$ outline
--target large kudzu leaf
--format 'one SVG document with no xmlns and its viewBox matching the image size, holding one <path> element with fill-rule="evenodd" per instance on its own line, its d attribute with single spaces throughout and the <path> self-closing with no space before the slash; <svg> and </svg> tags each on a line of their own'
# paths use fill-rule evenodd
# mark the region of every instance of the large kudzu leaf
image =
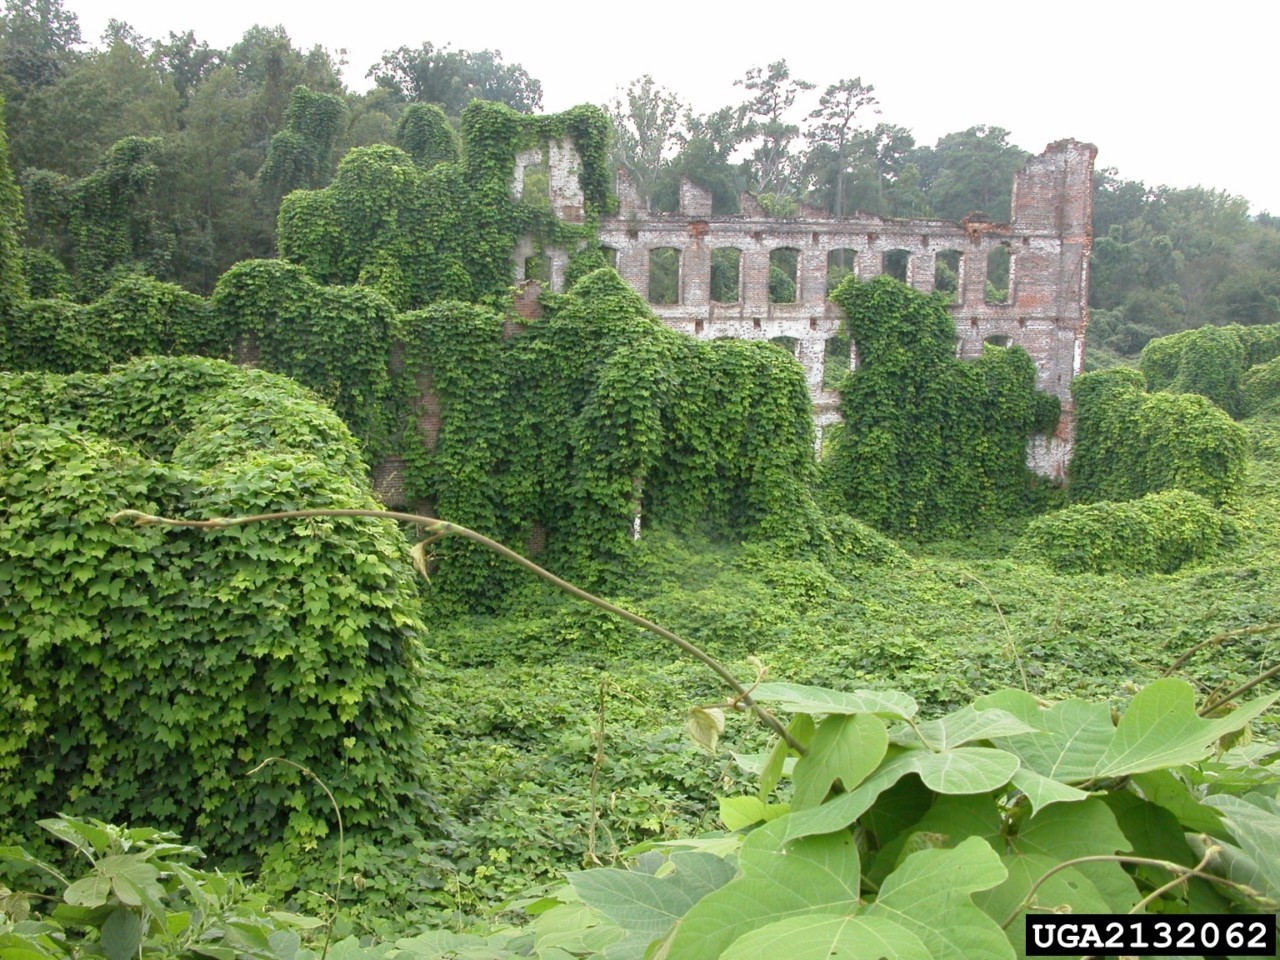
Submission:
<svg viewBox="0 0 1280 960">
<path fill-rule="evenodd" d="M 1279 698 L 1280 694 L 1248 702 L 1226 716 L 1210 720 L 1197 716 L 1194 689 L 1184 681 L 1170 678 L 1153 681 L 1135 695 L 1118 725 L 1112 725 L 1108 706 L 1070 699 L 1043 710 L 1035 699 L 1022 691 L 1005 690 L 979 699 L 975 704 L 980 710 L 1002 708 L 1042 732 L 998 738 L 997 744 L 1017 754 L 1028 767 L 1046 777 L 1071 783 L 1138 774 L 1196 761 L 1208 755 L 1219 738 L 1242 728 Z"/>
<path fill-rule="evenodd" d="M 907 772 L 916 772 L 927 787 L 941 794 L 969 794 L 989 792 L 1008 783 L 1020 764 L 1016 756 L 1002 749 L 981 747 L 960 747 L 939 753 L 920 749 L 906 751 L 897 759 L 907 767 Z"/>
<path fill-rule="evenodd" d="M 784 817 L 756 830 L 746 839 L 739 854 L 742 875 L 699 901 L 678 923 L 663 955 L 669 960 L 708 960 L 716 958 L 739 937 L 777 921 L 807 914 L 853 912 L 857 909 L 861 876 L 860 862 L 853 836 L 847 832 L 804 838 L 787 844 Z"/>
<path fill-rule="evenodd" d="M 1189 792 L 1187 785 L 1169 770 L 1157 770 L 1133 776 L 1132 781 L 1147 799 L 1172 813 L 1187 832 L 1215 834 L 1220 830 L 1222 818 L 1218 811 L 1204 805 Z"/>
<path fill-rule="evenodd" d="M 1014 735 L 998 739 L 997 744 L 1017 755 L 1025 766 L 1046 777 L 1065 782 L 1082 782 L 1092 778 L 1098 759 L 1110 745 L 1115 733 L 1109 707 L 1104 703 L 1090 703 L 1079 700 L 1063 701 L 1044 711 L 1035 698 L 1023 691 L 1005 690 L 982 698 L 975 702 L 980 710 L 996 707 L 1006 710 L 1041 732 Z"/>
<path fill-rule="evenodd" d="M 811 916 L 787 918 L 747 934 L 735 941 L 722 956 L 722 960 L 829 960 L 834 957 L 840 960 L 932 960 L 932 955 L 917 935 L 898 922 L 887 918 L 820 914 Z"/>
<path fill-rule="evenodd" d="M 1033 813 L 1053 803 L 1082 801 L 1090 797 L 1087 792 L 1042 775 L 1026 766 L 1021 766 L 1012 777 L 1011 784 L 1025 795 Z"/>
<path fill-rule="evenodd" d="M 1154 681 L 1136 694 L 1118 724 L 1113 742 L 1107 752 L 1099 761 L 1095 776 L 1110 777 L 1139 773 L 1161 768 L 1177 766 L 1206 757 L 1221 737 L 1241 729 L 1278 699 L 1280 694 L 1249 701 L 1221 718 L 1207 719 L 1197 716 L 1195 690 L 1184 681 L 1170 678 Z"/>
<path fill-rule="evenodd" d="M 1258 866 L 1259 877 L 1266 885 L 1260 892 L 1274 900 L 1280 900 L 1280 818 L 1275 809 L 1275 803 L 1268 798 L 1250 794 L 1243 798 L 1227 795 L 1216 795 L 1206 798 L 1204 803 L 1222 813 L 1226 825 L 1244 854 Z"/>
<path fill-rule="evenodd" d="M 1033 733 L 1038 729 L 1005 710 L 996 708 L 977 710 L 970 704 L 941 718 L 916 724 L 914 728 L 906 725 L 897 728 L 893 731 L 892 742 L 902 745 L 913 746 L 922 744 L 935 751 L 945 751 L 971 742 L 1024 733 Z"/>
<path fill-rule="evenodd" d="M 878 886 L 916 849 L 924 847 L 954 847 L 968 837 L 978 837 L 1003 850 L 1002 819 L 996 799 L 992 794 L 937 796 L 931 807 L 916 821 L 892 836 L 876 834 L 881 848 L 865 873 L 869 880 Z"/>
<path fill-rule="evenodd" d="M 736 872 L 734 867 L 719 857 L 703 852 L 688 851 L 671 855 L 673 873 L 661 878 L 641 872 L 618 869 L 597 869 L 568 874 L 568 879 L 575 893 L 587 904 L 628 932 L 645 935 L 650 940 L 660 938 L 703 897 L 730 881 Z"/>
<path fill-rule="evenodd" d="M 1023 822 L 1009 842 L 1009 851 L 1001 858 L 1010 876 L 997 888 L 974 897 L 984 910 L 1001 923 L 1021 905 L 1036 882 L 1065 861 L 1090 856 L 1109 856 L 1130 850 L 1130 845 L 1108 806 L 1098 797 L 1076 803 L 1051 805 Z M 1053 873 L 1034 895 L 1039 909 L 1102 913 L 1125 913 L 1139 898 L 1134 883 L 1118 861 L 1083 864 Z M 1022 920 L 1016 920 L 1008 929 L 1015 946 L 1022 950 Z"/>
<path fill-rule="evenodd" d="M 886 717 L 906 720 L 914 716 L 919 708 L 913 698 L 897 691 L 867 691 L 841 692 L 819 687 L 785 683 L 763 683 L 752 689 L 752 696 L 757 702 L 772 704 L 787 712 L 818 714 L 848 714 L 871 713 Z"/>
<path fill-rule="evenodd" d="M 123 906 L 117 906 L 106 919 L 102 926 L 100 936 L 100 945 L 108 960 L 129 960 L 137 955 L 142 938 L 142 926 L 140 916 Z"/>
<path fill-rule="evenodd" d="M 888 749 L 888 735 L 883 721 L 871 714 L 829 715 L 819 726 L 805 754 L 797 763 L 793 772 L 794 792 L 791 804 L 792 809 L 800 810 L 818 806 L 830 791 L 834 782 L 838 780 L 846 790 L 853 789 L 878 767 Z"/>
<path fill-rule="evenodd" d="M 1007 784 L 1020 765 L 1017 757 L 1001 748 L 961 747 L 939 753 L 923 749 L 892 748 L 885 762 L 856 789 L 836 797 L 816 808 L 792 813 L 776 822 L 785 824 L 789 838 L 832 832 L 847 827 L 865 812 L 882 792 L 908 774 L 915 773 L 934 792 L 946 794 L 988 793 Z"/>
<path fill-rule="evenodd" d="M 984 840 L 972 836 L 953 849 L 924 850 L 912 855 L 882 883 L 877 901 L 864 911 L 862 917 L 892 920 L 916 935 L 926 947 L 932 960 L 968 960 L 973 957 L 988 960 L 1012 960 L 1015 955 L 1008 938 L 995 921 L 973 903 L 973 894 L 993 888 L 1005 881 L 1007 873 L 998 856 Z"/>
</svg>

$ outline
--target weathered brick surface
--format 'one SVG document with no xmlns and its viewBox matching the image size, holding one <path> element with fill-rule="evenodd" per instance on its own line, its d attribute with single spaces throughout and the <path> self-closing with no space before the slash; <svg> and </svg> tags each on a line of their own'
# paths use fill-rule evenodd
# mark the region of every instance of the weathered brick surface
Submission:
<svg viewBox="0 0 1280 960">
<path fill-rule="evenodd" d="M 647 296 L 650 250 L 676 248 L 681 256 L 678 303 L 651 307 L 667 325 L 698 337 L 768 339 L 786 335 L 798 341 L 796 355 L 805 367 L 819 427 L 830 420 L 831 399 L 821 392 L 824 343 L 839 330 L 839 311 L 825 299 L 828 256 L 835 250 L 852 250 L 856 275 L 864 279 L 884 272 L 885 254 L 902 250 L 907 258 L 906 282 L 924 292 L 934 288 L 938 254 L 948 250 L 960 253 L 959 295 L 953 307 L 959 358 L 979 357 L 986 339 L 1023 346 L 1036 363 L 1038 386 L 1063 400 L 1064 417 L 1056 436 L 1033 446 L 1028 462 L 1043 475 L 1063 477 L 1074 427 L 1069 383 L 1081 369 L 1087 309 L 1093 162 L 1097 151 L 1090 145 L 1064 139 L 1028 161 L 1013 182 L 1011 223 L 1001 225 L 976 215 L 959 222 L 935 220 L 892 220 L 860 214 L 838 219 L 807 208 L 794 219 L 770 219 L 751 197 L 743 195 L 738 216 L 712 216 L 709 195 L 687 181 L 680 186 L 681 210 L 674 214 L 647 214 L 626 177 L 619 178 L 620 214 L 600 221 L 600 243 L 616 252 L 617 270 L 640 295 Z M 727 247 L 740 251 L 740 295 L 734 304 L 710 300 L 711 251 Z M 796 300 L 792 303 L 770 303 L 768 289 L 771 252 L 787 247 L 799 251 Z M 987 257 L 994 248 L 1004 245 L 1010 250 L 1010 289 L 1006 303 L 986 303 Z"/>
</svg>

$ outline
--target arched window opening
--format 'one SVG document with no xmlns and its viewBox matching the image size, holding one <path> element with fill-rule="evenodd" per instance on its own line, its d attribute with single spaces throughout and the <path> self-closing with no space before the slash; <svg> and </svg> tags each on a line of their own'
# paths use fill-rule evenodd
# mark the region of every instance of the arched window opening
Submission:
<svg viewBox="0 0 1280 960">
<path fill-rule="evenodd" d="M 851 340 L 847 333 L 841 333 L 826 339 L 824 349 L 823 388 L 829 390 L 838 388 L 844 377 L 851 371 Z"/>
<path fill-rule="evenodd" d="M 987 276 L 985 290 L 985 302 L 991 304 L 1002 304 L 1010 302 L 1009 295 L 1012 256 L 1009 245 L 1004 242 L 990 249 L 987 259 Z"/>
<path fill-rule="evenodd" d="M 893 249 L 884 252 L 882 256 L 882 272 L 906 284 L 910 252 L 904 249 Z"/>
<path fill-rule="evenodd" d="M 667 247 L 651 249 L 649 253 L 649 267 L 648 300 L 652 305 L 673 305 L 679 303 L 680 275 L 680 249 Z"/>
<path fill-rule="evenodd" d="M 540 162 L 527 165 L 524 169 L 523 181 L 520 199 L 527 204 L 543 208 L 551 208 L 550 185 L 550 166 L 545 151 Z"/>
<path fill-rule="evenodd" d="M 549 288 L 551 277 L 551 267 L 550 260 L 543 253 L 536 253 L 524 259 L 524 279 L 538 282 L 545 288 Z"/>
<path fill-rule="evenodd" d="M 711 251 L 710 294 L 712 301 L 723 304 L 737 304 L 740 299 L 740 278 L 741 250 L 737 248 L 716 248 Z"/>
<path fill-rule="evenodd" d="M 850 248 L 833 249 L 828 253 L 826 287 L 828 297 L 845 277 L 856 276 L 856 251 Z"/>
<path fill-rule="evenodd" d="M 935 261 L 935 268 L 934 291 L 947 295 L 952 303 L 960 301 L 962 252 L 957 249 L 938 251 Z"/>
<path fill-rule="evenodd" d="M 769 292 L 769 302 L 779 304 L 792 303 L 797 302 L 799 250 L 794 248 L 781 248 L 770 251 Z"/>
<path fill-rule="evenodd" d="M 796 354 L 797 346 L 799 342 L 797 338 L 789 336 L 777 336 L 769 339 L 770 343 L 780 347 L 793 356 Z"/>
<path fill-rule="evenodd" d="M 1009 348 L 1012 344 L 1012 339 L 1009 335 L 995 334 L 989 336 L 984 339 L 984 344 L 990 345 L 995 347 L 1004 348 Z"/>
</svg>

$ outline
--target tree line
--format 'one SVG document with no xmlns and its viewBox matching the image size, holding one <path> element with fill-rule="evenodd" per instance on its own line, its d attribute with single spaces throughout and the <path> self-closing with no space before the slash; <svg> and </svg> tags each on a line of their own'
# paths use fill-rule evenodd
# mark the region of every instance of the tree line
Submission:
<svg viewBox="0 0 1280 960">
<path fill-rule="evenodd" d="M 282 27 L 252 26 L 228 49 L 213 48 L 189 31 L 151 39 L 115 19 L 93 44 L 85 44 L 76 15 L 57 0 L 7 0 L 0 21 L 0 76 L 13 166 L 24 194 L 26 268 L 33 295 L 91 301 L 121 275 L 144 273 L 207 294 L 232 263 L 274 255 L 279 202 L 292 190 L 327 186 L 342 156 L 353 147 L 387 143 L 420 153 L 413 104 L 437 104 L 454 122 L 471 99 L 496 100 L 527 114 L 541 109 L 542 83 L 494 50 L 466 51 L 428 42 L 389 51 L 364 74 L 375 85 L 363 93 L 346 88 L 338 61 L 324 48 L 299 49 Z M 807 205 L 841 217 L 859 211 L 890 217 L 961 218 L 975 210 L 1006 221 L 1013 176 L 1028 156 L 1002 127 L 985 125 L 947 134 L 932 145 L 917 144 L 909 128 L 882 120 L 874 86 L 854 76 L 819 87 L 780 60 L 743 74 L 741 101 L 701 115 L 647 74 L 631 82 L 608 106 L 613 125 L 613 161 L 626 172 L 652 211 L 675 209 L 682 176 L 711 192 L 715 213 L 737 213 L 739 194 L 749 191 L 774 216 L 794 215 Z M 1265 214 L 1250 218 L 1247 200 L 1208 188 L 1152 187 L 1107 168 L 1096 177 L 1091 349 L 1134 356 L 1149 339 L 1207 323 L 1280 323 L 1280 220 Z"/>
</svg>

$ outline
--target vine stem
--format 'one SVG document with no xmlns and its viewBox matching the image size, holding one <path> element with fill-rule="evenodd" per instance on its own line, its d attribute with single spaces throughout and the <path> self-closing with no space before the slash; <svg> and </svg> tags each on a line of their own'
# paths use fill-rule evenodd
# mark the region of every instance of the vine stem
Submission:
<svg viewBox="0 0 1280 960">
<path fill-rule="evenodd" d="M 273 756 L 265 759 L 246 774 L 252 776 L 258 773 L 269 764 L 274 762 L 283 763 L 295 768 L 316 782 L 324 792 L 330 801 L 336 816 L 339 836 L 337 866 L 333 892 L 331 898 L 333 906 L 326 927 L 325 940 L 322 951 L 321 960 L 326 960 L 332 937 L 333 927 L 337 919 L 344 864 L 345 834 L 340 808 L 332 792 L 321 778 L 307 767 L 287 758 Z"/>
<path fill-rule="evenodd" d="M 1221 848 L 1213 844 L 1209 844 L 1201 861 L 1196 867 L 1191 868 L 1165 860 L 1123 855 L 1097 855 L 1074 858 L 1055 865 L 1040 876 L 1028 891 L 1023 900 L 1018 904 L 1001 925 L 1006 930 L 1022 911 L 1031 907 L 1036 893 L 1047 880 L 1060 871 L 1082 864 L 1110 862 L 1154 867 L 1175 873 L 1174 880 L 1162 886 L 1138 903 L 1129 912 L 1134 913 L 1168 890 L 1196 876 L 1201 876 L 1210 881 L 1239 889 L 1240 885 L 1226 879 L 1203 873 L 1203 869 Z"/>
<path fill-rule="evenodd" d="M 504 557 L 567 593 L 636 625 L 672 643 L 688 655 L 710 669 L 734 691 L 736 701 L 748 708 L 792 749 L 802 755 L 806 752 L 773 714 L 753 699 L 749 689 L 742 685 L 722 663 L 692 643 L 663 627 L 591 593 L 559 577 L 504 545 L 471 529 L 440 519 L 402 512 L 368 509 L 317 508 L 282 511 L 240 517 L 199 520 L 182 520 L 157 516 L 134 510 L 122 510 L 110 517 L 111 523 L 131 518 L 138 527 L 155 524 L 183 528 L 213 530 L 268 521 L 328 517 L 361 517 L 406 522 L 422 527 L 435 537 L 459 536 L 472 541 Z"/>
<path fill-rule="evenodd" d="M 1243 694 L 1270 678 L 1280 674 L 1280 663 L 1279 662 L 1255 678 L 1222 695 L 1214 697 L 1199 709 L 1198 714 L 1203 717 L 1234 698 Z"/>
<path fill-rule="evenodd" d="M 1162 677 L 1171 676 L 1180 666 L 1197 653 L 1206 648 L 1235 638 L 1280 630 L 1280 623 L 1265 623 L 1221 632 L 1196 644 L 1187 650 L 1163 671 Z"/>
</svg>

